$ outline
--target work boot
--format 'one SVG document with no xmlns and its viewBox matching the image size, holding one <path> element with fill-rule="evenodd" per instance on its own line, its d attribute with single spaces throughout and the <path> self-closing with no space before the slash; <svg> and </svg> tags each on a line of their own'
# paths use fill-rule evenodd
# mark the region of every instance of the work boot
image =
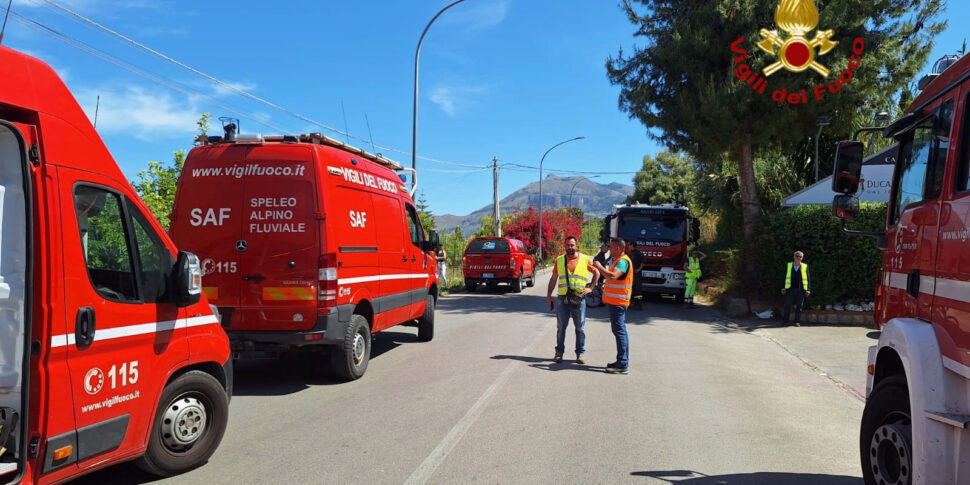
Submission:
<svg viewBox="0 0 970 485">
<path fill-rule="evenodd" d="M 562 362 L 562 354 L 556 354 L 554 357 L 553 361 L 554 363 L 558 363 Z"/>
</svg>

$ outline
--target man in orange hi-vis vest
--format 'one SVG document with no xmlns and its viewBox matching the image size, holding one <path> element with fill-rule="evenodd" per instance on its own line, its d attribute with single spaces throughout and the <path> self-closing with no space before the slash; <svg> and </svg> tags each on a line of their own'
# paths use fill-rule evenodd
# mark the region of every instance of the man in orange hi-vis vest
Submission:
<svg viewBox="0 0 970 485">
<path fill-rule="evenodd" d="M 604 304 L 608 305 L 610 312 L 611 328 L 615 336 L 617 345 L 617 361 L 607 364 L 606 372 L 624 374 L 628 373 L 629 361 L 628 351 L 629 341 L 625 323 L 625 315 L 631 301 L 633 282 L 633 270 L 631 260 L 625 253 L 625 241 L 621 238 L 613 238 L 610 242 L 610 252 L 613 257 L 613 262 L 608 269 L 598 262 L 594 262 L 594 267 L 606 278 L 602 299 Z"/>
</svg>

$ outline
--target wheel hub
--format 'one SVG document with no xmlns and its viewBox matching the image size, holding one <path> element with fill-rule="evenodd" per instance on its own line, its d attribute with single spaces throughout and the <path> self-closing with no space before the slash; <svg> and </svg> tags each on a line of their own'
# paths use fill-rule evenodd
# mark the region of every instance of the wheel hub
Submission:
<svg viewBox="0 0 970 485">
<path fill-rule="evenodd" d="M 907 485 L 911 483 L 912 471 L 911 446 L 909 439 L 911 431 L 911 426 L 903 423 L 892 423 L 883 425 L 876 430 L 872 438 L 869 451 L 872 470 L 876 483 L 888 485 Z"/>
<path fill-rule="evenodd" d="M 364 336 L 359 332 L 355 334 L 353 345 L 353 357 L 355 365 L 360 365 L 363 360 L 366 348 Z"/>
<path fill-rule="evenodd" d="M 162 437 L 166 446 L 174 450 L 183 450 L 191 446 L 203 433 L 206 426 L 207 416 L 205 407 L 199 399 L 189 396 L 183 396 L 171 403 L 166 410 L 163 418 Z"/>
</svg>

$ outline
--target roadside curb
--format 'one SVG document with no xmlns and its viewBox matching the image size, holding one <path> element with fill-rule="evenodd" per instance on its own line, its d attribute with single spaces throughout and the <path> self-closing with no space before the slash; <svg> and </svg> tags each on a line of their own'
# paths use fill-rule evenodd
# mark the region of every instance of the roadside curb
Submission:
<svg viewBox="0 0 970 485">
<path fill-rule="evenodd" d="M 850 384 L 832 375 L 825 369 L 816 364 L 781 340 L 767 333 L 759 332 L 755 334 L 773 343 L 800 361 L 807 367 L 827 379 L 840 388 L 847 394 L 861 402 L 865 402 L 865 391 L 856 389 Z M 779 328 L 788 328 L 777 323 L 762 325 L 753 324 L 754 322 L 746 321 L 724 315 L 722 312 L 715 310 L 717 324 L 729 328 L 752 333 L 757 330 L 767 330 Z M 863 325 L 837 325 L 840 326 L 856 326 L 862 329 Z"/>
</svg>

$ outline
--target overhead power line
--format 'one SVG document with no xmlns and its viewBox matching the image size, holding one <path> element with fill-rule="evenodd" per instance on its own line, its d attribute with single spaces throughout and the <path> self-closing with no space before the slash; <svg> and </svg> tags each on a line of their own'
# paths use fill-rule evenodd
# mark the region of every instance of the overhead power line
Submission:
<svg viewBox="0 0 970 485">
<path fill-rule="evenodd" d="M 106 32 L 132 45 L 148 52 L 162 59 L 246 98 L 273 108 L 301 120 L 324 129 L 359 141 L 363 143 L 372 143 L 371 141 L 340 130 L 299 113 L 252 94 L 238 87 L 214 77 L 122 34 L 52 0 L 42 0 L 46 3 L 60 10 L 65 13 Z M 445 161 L 424 157 L 417 157 L 423 160 L 439 164 L 475 168 L 486 168 L 486 165 L 476 165 Z M 390 147 L 373 145 L 382 150 L 407 155 L 411 153 Z M 68 38 L 62 34 L 57 34 L 62 38 Z M 34 23 L 47 28 L 38 22 Z M 237 116 L 237 112 L 230 110 Z M 168 84 L 160 83 L 167 86 Z M 268 126 L 264 123 L 259 123 Z"/>
</svg>

